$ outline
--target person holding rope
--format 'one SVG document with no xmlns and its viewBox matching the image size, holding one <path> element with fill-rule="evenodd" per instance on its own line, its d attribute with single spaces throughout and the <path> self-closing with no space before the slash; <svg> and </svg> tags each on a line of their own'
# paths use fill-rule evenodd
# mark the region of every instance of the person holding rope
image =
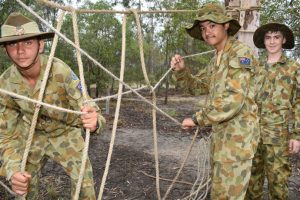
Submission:
<svg viewBox="0 0 300 200">
<path fill-rule="evenodd" d="M 207 67 L 195 76 L 191 74 L 180 55 L 175 55 L 171 60 L 170 65 L 174 72 L 174 76 L 178 83 L 194 95 L 201 94 L 208 94 L 206 102 L 202 109 L 194 114 L 191 118 L 184 119 L 181 126 L 185 129 L 197 126 L 203 126 L 212 125 L 211 152 L 212 181 L 211 194 L 211 199 L 215 200 L 220 199 L 243 200 L 246 193 L 251 173 L 252 159 L 256 151 L 260 135 L 259 127 L 258 110 L 255 100 L 257 85 L 255 78 L 257 71 L 258 64 L 251 48 L 235 39 L 234 36 L 241 27 L 237 21 L 227 16 L 223 7 L 218 4 L 208 3 L 201 7 L 197 17 L 192 25 L 186 28 L 187 33 L 192 37 L 204 41 L 215 48 L 215 55 Z"/>
<path fill-rule="evenodd" d="M 80 81 L 76 74 L 62 61 L 57 58 L 54 58 L 50 72 L 44 96 L 43 102 L 60 107 L 75 110 L 80 110 L 86 114 L 79 116 L 72 113 L 66 113 L 50 108 L 41 108 L 36 126 L 35 133 L 29 153 L 25 172 L 21 172 L 20 166 L 31 122 L 36 105 L 32 103 L 6 95 L 0 95 L 0 148 L 2 162 L 1 171 L 1 175 L 6 176 L 10 183 L 13 191 L 18 195 L 27 195 L 28 200 L 38 199 L 39 176 L 43 167 L 49 158 L 60 164 L 71 179 L 72 193 L 74 193 L 80 169 L 82 156 L 82 151 L 84 147 L 84 141 L 81 134 L 83 128 L 90 129 L 91 133 L 100 131 L 105 126 L 105 120 L 101 114 L 100 110 L 96 104 L 90 105 L 85 105 L 81 89 Z M 50 32 L 40 32 L 37 23 L 19 13 L 11 13 L 1 27 L 1 32 L 0 45 L 3 45 L 9 58 L 14 63 L 0 76 L 0 88 L 4 89 L 32 99 L 37 99 L 38 97 L 43 76 L 49 57 L 43 54 L 45 43 L 44 39 L 50 39 L 54 37 L 54 33 Z M 79 199 L 96 199 L 95 194 L 92 168 L 88 159 L 87 161 L 86 168 Z"/>
<path fill-rule="evenodd" d="M 259 90 L 257 101 L 260 112 L 260 117 L 261 137 L 256 154 L 253 160 L 252 174 L 246 196 L 248 200 L 262 199 L 263 195 L 263 187 L 266 174 L 268 182 L 269 196 L 269 200 L 277 199 L 284 200 L 288 200 L 288 178 L 291 173 L 291 169 L 289 159 L 290 155 L 299 152 L 300 142 L 300 64 L 294 60 L 289 58 L 284 54 L 283 49 L 292 49 L 295 45 L 293 32 L 288 26 L 278 23 L 268 23 L 258 28 L 253 35 L 253 41 L 257 48 L 265 49 L 266 54 L 261 57 L 260 67 L 261 65 L 261 76 L 265 78 L 260 92 Z M 289 124 L 292 131 L 289 134 Z"/>
</svg>

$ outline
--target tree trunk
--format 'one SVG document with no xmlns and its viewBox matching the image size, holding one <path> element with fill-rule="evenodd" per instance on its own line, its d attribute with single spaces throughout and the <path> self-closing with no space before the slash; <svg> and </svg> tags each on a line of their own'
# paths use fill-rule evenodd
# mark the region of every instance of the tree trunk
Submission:
<svg viewBox="0 0 300 200">
<path fill-rule="evenodd" d="M 242 26 L 238 34 L 238 39 L 243 42 L 247 44 L 254 50 L 257 55 L 258 51 L 253 42 L 253 35 L 256 29 L 258 28 L 259 24 L 260 15 L 259 10 L 260 4 L 260 0 L 225 0 L 225 5 L 227 9 L 228 13 L 228 15 L 239 21 L 240 25 Z M 239 12 L 234 10 L 236 9 L 240 11 Z"/>
</svg>

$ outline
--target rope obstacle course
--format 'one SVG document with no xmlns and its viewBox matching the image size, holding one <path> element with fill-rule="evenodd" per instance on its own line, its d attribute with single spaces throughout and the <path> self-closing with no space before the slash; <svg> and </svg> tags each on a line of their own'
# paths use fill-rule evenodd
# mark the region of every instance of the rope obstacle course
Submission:
<svg viewBox="0 0 300 200">
<path fill-rule="evenodd" d="M 88 96 L 84 79 L 84 73 L 81 55 L 83 54 L 93 62 L 97 66 L 119 82 L 119 86 L 118 93 L 114 95 L 91 100 L 86 100 L 87 104 L 92 101 L 99 101 L 111 98 L 117 98 L 117 102 L 110 144 L 104 173 L 102 179 L 98 197 L 98 200 L 102 200 L 104 187 L 106 181 L 114 145 L 121 102 L 122 95 L 130 93 L 134 93 L 145 102 L 152 106 L 153 126 L 153 135 L 156 177 L 156 187 L 157 199 L 166 199 L 172 188 L 179 176 L 188 158 L 198 133 L 199 129 L 196 130 L 191 144 L 187 150 L 186 156 L 180 168 L 164 196 L 161 198 L 159 182 L 160 184 L 158 153 L 157 137 L 156 116 L 157 111 L 167 117 L 181 127 L 180 122 L 172 117 L 156 106 L 156 97 L 155 90 L 171 71 L 171 68 L 166 72 L 154 87 L 152 87 L 148 77 L 145 65 L 143 46 L 143 39 L 140 21 L 140 14 L 149 13 L 175 13 L 196 12 L 193 10 L 180 10 L 158 11 L 141 11 L 133 10 L 123 11 L 101 10 L 79 10 L 69 6 L 64 6 L 45 0 L 38 0 L 38 2 L 47 6 L 61 11 L 58 21 L 57 28 L 52 27 L 49 23 L 42 18 L 28 6 L 20 0 L 16 0 L 20 5 L 33 15 L 54 32 L 56 33 L 52 45 L 50 54 L 39 95 L 38 100 L 30 99 L 0 88 L 0 93 L 24 100 L 32 102 L 36 104 L 36 108 L 34 114 L 21 165 L 21 172 L 25 171 L 27 159 L 35 129 L 37 119 L 41 106 L 50 107 L 58 110 L 64 112 L 74 113 L 79 115 L 84 113 L 79 111 L 75 111 L 62 108 L 42 102 L 49 73 L 59 37 L 75 48 L 79 70 L 83 94 L 85 100 Z M 79 37 L 77 23 L 77 13 L 119 13 L 123 14 L 122 25 L 122 44 L 121 63 L 120 78 L 117 77 L 103 66 L 96 60 L 90 56 L 87 52 L 80 48 Z M 143 87 L 136 89 L 131 88 L 128 84 L 124 82 L 125 59 L 126 47 L 126 19 L 129 14 L 133 14 L 136 20 L 141 63 L 144 79 L 147 85 Z M 207 155 L 209 154 L 209 138 L 203 137 L 199 142 L 200 152 L 205 152 L 205 159 L 198 159 L 198 172 L 197 179 L 193 185 L 191 193 L 184 199 L 205 199 L 209 189 L 210 181 L 208 169 L 204 170 L 208 164 L 209 159 Z M 82 157 L 82 162 L 75 193 L 72 200 L 77 200 L 79 195 L 89 147 L 90 131 L 86 130 L 85 144 Z M 70 12 L 72 17 L 74 36 L 74 42 L 69 39 L 64 35 L 60 33 L 65 12 Z M 152 97 L 152 102 L 141 95 L 138 91 L 146 88 L 150 90 Z M 213 51 L 202 52 L 202 53 L 184 56 L 184 58 L 206 54 L 213 52 Z M 122 92 L 123 85 L 130 91 Z M 9 188 L 1 183 L 12 195 L 13 193 Z M 205 187 L 205 191 L 199 195 L 200 191 Z"/>
</svg>

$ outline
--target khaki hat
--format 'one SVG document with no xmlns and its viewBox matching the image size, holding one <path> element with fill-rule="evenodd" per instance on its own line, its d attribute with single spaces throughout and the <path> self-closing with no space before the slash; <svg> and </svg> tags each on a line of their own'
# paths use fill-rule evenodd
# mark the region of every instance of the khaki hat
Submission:
<svg viewBox="0 0 300 200">
<path fill-rule="evenodd" d="M 269 23 L 259 27 L 254 33 L 253 37 L 253 41 L 256 47 L 259 48 L 265 48 L 264 39 L 266 33 L 270 31 L 271 32 L 281 32 L 286 40 L 286 41 L 282 46 L 282 48 L 286 49 L 290 49 L 294 48 L 295 43 L 294 39 L 294 35 L 292 30 L 287 26 L 283 24 L 277 23 Z"/>
<path fill-rule="evenodd" d="M 223 24 L 229 22 L 230 26 L 229 24 L 228 34 L 232 36 L 236 34 L 241 27 L 238 21 L 234 19 L 227 16 L 223 7 L 217 4 L 213 3 L 208 3 L 203 6 L 199 9 L 198 16 L 195 20 L 194 23 L 187 27 L 186 28 L 187 33 L 192 37 L 198 39 L 203 40 L 201 32 L 199 25 L 200 22 L 207 21 L 211 21 L 218 24 Z"/>
<path fill-rule="evenodd" d="M 1 27 L 1 32 L 0 45 L 9 42 L 16 41 L 28 38 L 37 37 L 41 39 L 46 39 L 55 37 L 53 32 L 41 32 L 36 22 L 35 22 L 19 13 L 13 13 L 8 16 L 8 17 L 4 23 Z"/>
</svg>

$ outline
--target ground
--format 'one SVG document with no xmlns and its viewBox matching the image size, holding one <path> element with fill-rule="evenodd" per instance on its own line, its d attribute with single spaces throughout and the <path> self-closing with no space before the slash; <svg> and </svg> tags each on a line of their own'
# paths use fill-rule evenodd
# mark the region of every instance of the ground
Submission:
<svg viewBox="0 0 300 200">
<path fill-rule="evenodd" d="M 149 105 L 139 100 L 134 95 L 131 97 L 125 96 L 122 102 L 118 124 L 118 128 L 108 175 L 104 190 L 103 199 L 151 200 L 157 199 L 156 186 L 155 171 L 155 163 L 153 151 L 152 110 Z M 195 130 L 185 131 L 181 129 L 179 125 L 159 113 L 157 119 L 159 162 L 160 182 L 160 192 L 162 197 L 165 193 L 170 185 L 170 181 L 174 178 L 186 154 L 188 148 L 191 143 Z M 105 167 L 111 138 L 112 126 L 114 119 L 114 108 L 116 104 L 114 99 L 110 104 L 110 113 L 105 115 L 108 123 L 104 132 L 100 135 L 91 135 L 90 141 L 89 156 L 93 167 L 94 173 L 95 187 L 97 196 Z M 41 181 L 40 199 L 46 200 L 61 199 L 71 199 L 70 194 L 70 181 L 68 177 L 61 168 L 55 162 L 48 162 L 43 171 Z M 182 199 L 189 195 L 193 184 L 197 177 L 197 157 L 205 156 L 205 152 L 201 152 L 200 136 L 198 136 L 187 163 L 178 179 L 183 182 L 176 183 L 167 198 L 171 200 Z M 164 98 L 159 96 L 157 106 L 159 107 L 180 122 L 184 117 L 189 116 L 197 109 L 197 102 L 202 99 L 181 95 L 176 94 L 170 94 L 167 105 L 164 104 Z M 293 172 L 289 182 L 290 200 L 294 200 L 299 199 L 300 191 L 300 155 L 298 154 L 292 157 L 292 166 Z M 13 199 L 13 197 L 0 186 L 0 200 Z M 201 131 L 207 137 L 211 128 L 202 128 Z M 100 103 L 102 108 L 106 107 Z M 1 180 L 6 181 L 3 177 Z"/>
</svg>

